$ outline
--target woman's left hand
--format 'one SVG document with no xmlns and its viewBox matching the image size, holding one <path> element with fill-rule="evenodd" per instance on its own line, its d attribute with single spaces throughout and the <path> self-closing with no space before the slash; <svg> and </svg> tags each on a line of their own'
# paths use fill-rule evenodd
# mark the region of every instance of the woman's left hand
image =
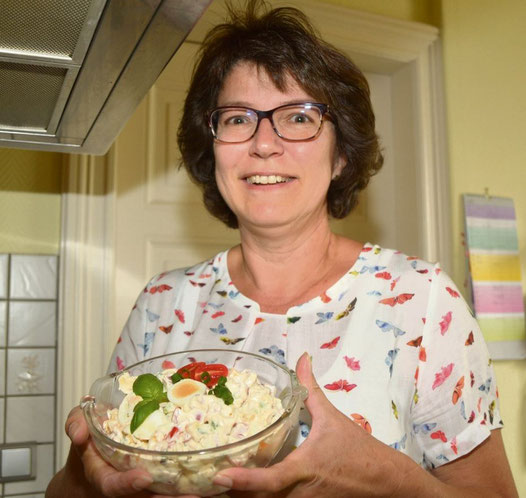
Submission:
<svg viewBox="0 0 526 498">
<path fill-rule="evenodd" d="M 258 497 L 283 495 L 294 498 L 305 497 L 341 497 L 375 495 L 380 496 L 395 494 L 401 483 L 405 472 L 417 467 L 409 458 L 377 440 L 331 404 L 318 385 L 312 373 L 310 357 L 305 353 L 298 361 L 296 370 L 299 381 L 308 389 L 308 397 L 305 401 L 305 405 L 312 417 L 312 426 L 308 438 L 281 462 L 267 468 L 256 469 L 232 468 L 220 472 L 213 481 L 236 490 L 255 491 L 254 495 Z"/>
</svg>

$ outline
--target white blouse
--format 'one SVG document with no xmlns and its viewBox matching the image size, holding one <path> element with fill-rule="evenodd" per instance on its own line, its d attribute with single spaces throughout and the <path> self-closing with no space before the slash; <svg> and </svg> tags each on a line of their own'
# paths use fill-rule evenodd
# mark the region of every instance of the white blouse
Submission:
<svg viewBox="0 0 526 498">
<path fill-rule="evenodd" d="M 269 356 L 292 369 L 303 352 L 307 351 L 312 357 L 313 370 L 318 383 L 334 406 L 381 441 L 406 454 L 425 468 L 433 468 L 466 454 L 488 437 L 491 429 L 502 427 L 498 406 L 498 394 L 493 370 L 485 342 L 475 319 L 451 279 L 436 265 L 367 243 L 351 269 L 323 294 L 303 304 L 291 307 L 285 315 L 262 313 L 257 303 L 240 293 L 230 279 L 227 266 L 227 251 L 191 268 L 171 271 L 154 277 L 140 295 L 113 353 L 109 371 L 115 371 L 147 358 L 181 350 L 219 347 L 250 351 Z M 304 407 L 300 414 L 300 424 L 290 440 L 295 445 L 301 444 L 310 430 L 310 416 Z"/>
</svg>

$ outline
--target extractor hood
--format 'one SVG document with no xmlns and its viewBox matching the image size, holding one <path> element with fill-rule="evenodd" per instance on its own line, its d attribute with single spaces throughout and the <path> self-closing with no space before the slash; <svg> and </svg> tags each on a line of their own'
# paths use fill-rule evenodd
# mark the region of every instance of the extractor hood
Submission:
<svg viewBox="0 0 526 498">
<path fill-rule="evenodd" d="M 0 0 L 0 147 L 19 148 L 76 153 L 105 154 L 121 129 L 212 0 Z"/>
</svg>

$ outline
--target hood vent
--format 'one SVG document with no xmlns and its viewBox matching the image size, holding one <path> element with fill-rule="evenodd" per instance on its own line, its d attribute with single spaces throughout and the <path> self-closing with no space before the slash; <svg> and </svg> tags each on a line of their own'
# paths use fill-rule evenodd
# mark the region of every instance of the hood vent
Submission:
<svg viewBox="0 0 526 498">
<path fill-rule="evenodd" d="M 105 154 L 121 129 L 212 0 L 0 0 L 0 147 L 19 148 L 76 153 Z"/>
</svg>

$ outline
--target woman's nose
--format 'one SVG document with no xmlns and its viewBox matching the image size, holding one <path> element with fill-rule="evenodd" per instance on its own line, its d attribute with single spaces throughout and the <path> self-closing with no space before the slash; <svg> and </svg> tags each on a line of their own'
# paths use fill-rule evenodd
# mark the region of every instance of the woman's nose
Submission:
<svg viewBox="0 0 526 498">
<path fill-rule="evenodd" d="M 260 121 L 257 130 L 252 140 L 251 148 L 250 149 L 251 153 L 264 157 L 281 153 L 283 149 L 283 141 L 274 130 L 270 119 L 265 118 Z"/>
</svg>

